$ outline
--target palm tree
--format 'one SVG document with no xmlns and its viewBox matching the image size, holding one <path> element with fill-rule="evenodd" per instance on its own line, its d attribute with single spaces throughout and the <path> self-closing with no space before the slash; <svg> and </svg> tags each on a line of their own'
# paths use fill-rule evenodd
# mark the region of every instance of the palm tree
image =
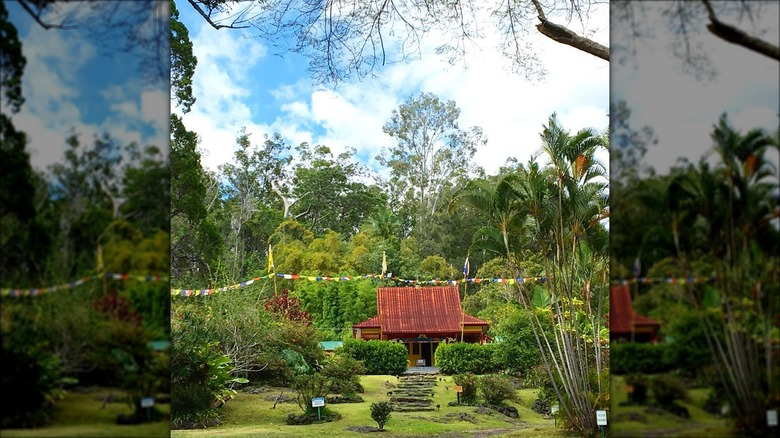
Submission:
<svg viewBox="0 0 780 438">
<path fill-rule="evenodd" d="M 715 326 L 703 318 L 708 339 L 720 377 L 742 433 L 767 433 L 763 412 L 773 393 L 772 344 L 772 308 L 777 309 L 778 285 L 777 230 L 766 225 L 777 214 L 778 194 L 777 169 L 766 158 L 766 153 L 774 141 L 761 130 L 755 129 L 743 134 L 734 130 L 723 115 L 712 132 L 713 149 L 720 159 L 716 169 L 721 178 L 719 205 L 715 211 L 701 217 L 720 238 L 716 247 L 718 280 L 716 286 L 720 299 L 721 326 Z M 699 175 L 700 187 L 710 183 L 705 172 Z M 689 288 L 689 297 L 696 304 L 693 290 Z M 708 200 L 700 198 L 700 204 L 706 205 Z"/>
<path fill-rule="evenodd" d="M 717 292 L 719 305 L 709 309 L 703 302 L 701 286 L 689 284 L 684 289 L 686 298 L 699 315 L 718 373 L 741 433 L 762 435 L 767 432 L 763 413 L 766 407 L 780 396 L 772 385 L 776 372 L 773 368 L 772 359 L 772 317 L 778 306 L 778 230 L 769 224 L 778 211 L 778 185 L 775 168 L 766 157 L 767 150 L 773 146 L 773 140 L 760 130 L 752 130 L 745 134 L 735 131 L 723 115 L 712 132 L 713 151 L 720 160 L 712 169 L 704 158 L 695 166 L 675 170 L 670 175 L 642 181 L 632 196 L 646 208 L 658 210 L 659 225 L 649 233 L 671 233 L 679 272 L 684 276 L 692 275 L 694 263 L 711 266 L 718 276 L 713 290 Z M 721 323 L 713 323 L 707 315 L 714 311 L 718 312 Z"/>
<path fill-rule="evenodd" d="M 604 166 L 595 159 L 595 151 L 604 145 L 604 139 L 592 130 L 581 130 L 572 136 L 562 128 L 553 113 L 542 134 L 542 150 L 550 160 L 550 165 L 542 168 L 534 156 L 526 166 L 520 165 L 516 173 L 505 176 L 494 182 L 484 180 L 471 182 L 456 197 L 456 202 L 465 202 L 481 210 L 489 219 L 491 228 L 484 228 L 477 236 L 481 243 L 503 253 L 519 277 L 518 258 L 523 249 L 532 249 L 545 255 L 544 270 L 549 305 L 541 309 L 533 305 L 528 288 L 518 285 L 518 299 L 532 318 L 532 328 L 562 410 L 573 426 L 585 435 L 596 434 L 595 409 L 605 404 L 606 386 L 606 365 L 602 362 L 600 329 L 606 309 L 608 288 L 606 283 L 607 249 L 606 231 L 599 220 L 608 214 L 606 180 L 598 181 L 604 174 Z M 553 318 L 555 324 L 552 339 L 544 332 L 541 318 Z"/>
</svg>

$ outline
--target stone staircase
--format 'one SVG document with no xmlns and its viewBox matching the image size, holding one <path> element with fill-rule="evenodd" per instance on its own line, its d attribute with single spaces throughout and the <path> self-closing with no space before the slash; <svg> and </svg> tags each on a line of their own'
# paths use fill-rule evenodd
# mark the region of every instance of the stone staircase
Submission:
<svg viewBox="0 0 780 438">
<path fill-rule="evenodd" d="M 437 409 L 433 405 L 433 390 L 438 380 L 437 374 L 405 374 L 399 377 L 399 381 L 394 390 L 393 388 L 390 400 L 394 406 L 394 411 L 399 412 L 422 411 L 434 411 Z"/>
</svg>

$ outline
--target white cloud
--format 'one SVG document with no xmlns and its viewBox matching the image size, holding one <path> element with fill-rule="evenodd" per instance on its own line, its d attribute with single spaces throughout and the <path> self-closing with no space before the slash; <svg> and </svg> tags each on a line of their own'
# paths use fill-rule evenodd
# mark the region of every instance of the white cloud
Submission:
<svg viewBox="0 0 780 438">
<path fill-rule="evenodd" d="M 81 31 L 48 31 L 32 24 L 26 34 L 20 35 L 23 51 L 27 61 L 23 77 L 23 93 L 26 100 L 19 113 L 12 116 L 16 128 L 25 132 L 29 140 L 27 147 L 31 157 L 31 165 L 38 170 L 44 170 L 53 163 L 61 162 L 66 149 L 65 138 L 75 129 L 83 144 L 90 145 L 95 134 L 107 132 L 122 145 L 131 142 L 156 144 L 162 146 L 167 144 L 168 116 L 168 90 L 145 89 L 139 79 L 120 84 L 114 83 L 101 90 L 95 90 L 96 85 L 85 79 L 85 72 L 100 63 L 102 58 L 97 49 L 99 42 L 85 38 Z M 95 108 L 103 108 L 100 123 L 85 123 L 88 116 L 96 113 Z M 151 135 L 142 134 L 142 128 L 150 123 L 156 132 Z M 91 95 L 90 91 L 97 91 L 96 96 Z M 12 19 L 29 19 L 25 16 Z"/>
<path fill-rule="evenodd" d="M 361 156 L 373 158 L 393 140 L 381 131 L 392 112 L 410 95 L 422 91 L 435 93 L 442 99 L 455 101 L 461 110 L 460 127 L 481 126 L 490 142 L 478 152 L 474 160 L 489 172 L 495 172 L 511 155 L 523 161 L 539 149 L 539 132 L 551 113 L 557 111 L 566 128 L 575 131 L 584 127 L 603 129 L 607 126 L 609 74 L 608 63 L 550 40 L 534 31 L 527 37 L 539 50 L 549 74 L 545 82 L 533 83 L 510 71 L 509 61 L 494 48 L 498 41 L 495 37 L 481 42 L 481 47 L 471 49 L 463 63 L 449 64 L 444 56 L 434 56 L 434 49 L 443 39 L 426 43 L 421 59 L 403 63 L 395 63 L 376 71 L 376 76 L 355 82 L 341 84 L 333 90 L 312 86 L 309 77 L 296 77 L 268 92 L 261 81 L 246 77 L 246 71 L 263 63 L 285 62 L 273 57 L 264 58 L 265 51 L 257 40 L 243 42 L 238 34 L 210 29 L 198 19 L 193 42 L 198 62 L 195 78 L 196 103 L 191 114 L 185 116 L 186 125 L 201 135 L 203 148 L 209 151 L 202 164 L 214 170 L 221 163 L 231 161 L 235 135 L 239 127 L 254 124 L 261 133 L 279 132 L 294 145 L 303 141 L 328 145 L 336 154 L 348 147 L 357 148 Z M 251 107 L 252 101 L 269 94 L 277 110 L 272 120 L 262 119 Z M 602 8 L 593 15 L 590 25 L 602 28 L 595 38 L 607 42 L 608 9 Z"/>
<path fill-rule="evenodd" d="M 705 31 L 698 36 L 701 46 L 718 72 L 713 81 L 699 81 L 691 74 L 682 72 L 681 61 L 668 52 L 674 36 L 665 32 L 657 32 L 657 38 L 637 47 L 636 66 L 616 64 L 613 69 L 612 84 L 613 99 L 625 99 L 632 111 L 631 124 L 637 128 L 647 125 L 653 128 L 660 142 L 648 151 L 644 160 L 658 171 L 663 172 L 676 163 L 678 157 L 682 156 L 697 162 L 712 146 L 710 135 L 721 114 L 726 113 L 731 123 L 738 129 L 745 131 L 755 128 L 776 129 L 780 98 L 779 65 L 776 61 L 714 37 Z M 778 39 L 777 20 L 780 6 L 766 4 L 762 15 L 757 21 L 758 27 L 771 30 L 762 37 L 770 41 Z M 645 19 L 659 30 L 664 29 L 658 18 L 648 14 Z M 617 22 L 614 32 L 619 34 L 628 31 Z M 723 17 L 731 23 L 735 17 Z"/>
</svg>

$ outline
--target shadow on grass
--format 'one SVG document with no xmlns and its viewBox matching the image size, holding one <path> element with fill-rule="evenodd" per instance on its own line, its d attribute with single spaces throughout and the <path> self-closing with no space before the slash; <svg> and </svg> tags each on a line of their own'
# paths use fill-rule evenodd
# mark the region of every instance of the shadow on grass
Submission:
<svg viewBox="0 0 780 438">
<path fill-rule="evenodd" d="M 59 437 L 95 437 L 116 438 L 120 437 L 145 438 L 166 438 L 170 436 L 170 404 L 157 403 L 155 407 L 163 414 L 163 419 L 159 421 L 132 425 L 119 425 L 115 422 L 120 414 L 129 415 L 134 411 L 124 399 L 123 392 L 117 389 L 105 388 L 89 388 L 69 391 L 64 398 L 55 404 L 52 424 L 45 427 L 30 429 L 3 429 L 0 434 L 3 438 L 10 437 L 34 437 L 38 438 Z"/>
</svg>

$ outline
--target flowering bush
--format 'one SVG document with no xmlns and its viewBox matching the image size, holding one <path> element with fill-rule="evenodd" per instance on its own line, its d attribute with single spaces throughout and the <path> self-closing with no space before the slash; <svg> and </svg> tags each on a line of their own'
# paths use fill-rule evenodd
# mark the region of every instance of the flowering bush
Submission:
<svg viewBox="0 0 780 438">
<path fill-rule="evenodd" d="M 462 387 L 460 398 L 461 403 L 466 404 L 473 404 L 476 402 L 477 394 L 477 380 L 473 373 L 469 373 L 465 374 L 461 374 L 453 376 L 453 382 L 457 385 Z"/>
</svg>

